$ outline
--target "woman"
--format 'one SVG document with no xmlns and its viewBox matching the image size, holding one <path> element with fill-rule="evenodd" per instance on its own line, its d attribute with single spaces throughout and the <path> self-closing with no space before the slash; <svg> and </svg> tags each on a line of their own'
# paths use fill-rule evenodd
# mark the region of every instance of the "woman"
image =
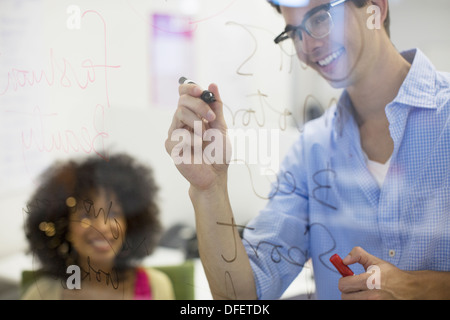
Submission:
<svg viewBox="0 0 450 320">
<path fill-rule="evenodd" d="M 163 273 L 152 268 L 145 268 L 140 265 L 141 260 L 151 254 L 159 239 L 162 228 L 159 219 L 159 209 L 156 202 L 157 188 L 151 169 L 138 163 L 132 157 L 122 154 L 110 157 L 108 161 L 95 157 L 80 161 L 57 162 L 42 174 L 41 183 L 28 203 L 28 214 L 25 224 L 25 231 L 31 251 L 39 264 L 38 275 L 23 296 L 23 299 L 50 299 L 54 300 L 89 299 L 113 300 L 122 299 L 151 299 L 160 300 L 174 299 L 173 287 L 168 277 Z"/>
</svg>

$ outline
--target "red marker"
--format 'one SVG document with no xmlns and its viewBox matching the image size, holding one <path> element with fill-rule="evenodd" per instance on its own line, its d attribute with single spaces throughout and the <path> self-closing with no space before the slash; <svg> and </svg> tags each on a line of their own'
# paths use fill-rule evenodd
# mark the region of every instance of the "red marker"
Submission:
<svg viewBox="0 0 450 320">
<path fill-rule="evenodd" d="M 338 254 L 334 254 L 330 259 L 330 261 L 335 267 L 343 277 L 351 276 L 354 275 L 354 274 L 350 268 L 347 265 L 343 264 L 343 262 L 339 255 Z"/>
</svg>

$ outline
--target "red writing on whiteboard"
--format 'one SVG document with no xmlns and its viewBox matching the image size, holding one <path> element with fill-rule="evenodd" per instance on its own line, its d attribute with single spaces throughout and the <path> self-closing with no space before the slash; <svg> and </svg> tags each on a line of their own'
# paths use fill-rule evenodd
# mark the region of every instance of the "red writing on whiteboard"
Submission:
<svg viewBox="0 0 450 320">
<path fill-rule="evenodd" d="M 103 159 L 107 159 L 108 157 L 105 145 L 105 141 L 109 136 L 104 127 L 104 107 L 101 105 L 97 105 L 93 117 L 92 126 L 89 130 L 85 125 L 77 132 L 70 130 L 51 132 L 46 131 L 43 118 L 59 116 L 56 114 L 43 114 L 38 106 L 33 113 L 29 114 L 33 119 L 33 126 L 27 130 L 22 131 L 22 151 L 25 155 L 25 151 L 35 147 L 40 152 L 51 152 L 57 150 L 67 153 L 72 152 L 83 152 L 87 154 L 94 152 Z"/>
<path fill-rule="evenodd" d="M 110 101 L 108 83 L 108 69 L 115 69 L 121 67 L 118 65 L 108 65 L 108 59 L 107 46 L 106 41 L 107 29 L 105 21 L 101 15 L 97 12 L 92 10 L 87 10 L 82 15 L 82 19 L 88 14 L 94 14 L 98 16 L 102 23 L 103 29 L 102 59 L 101 63 L 96 63 L 90 58 L 83 60 L 80 64 L 82 76 L 78 76 L 74 67 L 70 61 L 64 57 L 60 59 L 55 58 L 53 49 L 50 49 L 50 55 L 49 59 L 50 65 L 47 70 L 29 70 L 13 67 L 8 72 L 4 87 L 0 89 L 0 97 L 12 91 L 17 91 L 21 88 L 32 87 L 41 84 L 46 84 L 50 87 L 58 85 L 68 88 L 71 87 L 77 87 L 84 90 L 88 87 L 90 83 L 94 83 L 100 73 L 104 80 L 106 104 L 110 107 Z"/>
</svg>

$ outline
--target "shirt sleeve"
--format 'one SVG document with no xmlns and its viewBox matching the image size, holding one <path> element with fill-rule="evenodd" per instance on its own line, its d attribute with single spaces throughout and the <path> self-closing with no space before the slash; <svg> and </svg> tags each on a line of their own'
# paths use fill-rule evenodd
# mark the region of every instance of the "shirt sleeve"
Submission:
<svg viewBox="0 0 450 320">
<path fill-rule="evenodd" d="M 299 273 L 309 257 L 309 245 L 307 229 L 308 223 L 308 198 L 306 174 L 304 159 L 304 151 L 302 147 L 302 139 L 301 135 L 288 152 L 282 163 L 276 180 L 272 186 L 267 206 L 246 227 L 243 234 L 243 242 L 250 260 L 255 279 L 258 299 L 278 299 Z"/>
</svg>

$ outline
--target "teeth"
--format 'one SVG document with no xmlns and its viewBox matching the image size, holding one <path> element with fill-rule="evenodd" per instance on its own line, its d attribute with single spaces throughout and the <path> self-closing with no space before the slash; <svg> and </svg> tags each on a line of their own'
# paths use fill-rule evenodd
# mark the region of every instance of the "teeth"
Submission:
<svg viewBox="0 0 450 320">
<path fill-rule="evenodd" d="M 328 65 L 339 57 L 341 56 L 344 51 L 345 50 L 341 49 L 337 51 L 330 55 L 324 59 L 320 61 L 318 61 L 318 64 L 322 67 L 324 67 Z"/>
<path fill-rule="evenodd" d="M 104 247 L 109 245 L 108 241 L 104 240 L 94 240 L 90 243 L 94 246 L 99 247 Z"/>
</svg>

